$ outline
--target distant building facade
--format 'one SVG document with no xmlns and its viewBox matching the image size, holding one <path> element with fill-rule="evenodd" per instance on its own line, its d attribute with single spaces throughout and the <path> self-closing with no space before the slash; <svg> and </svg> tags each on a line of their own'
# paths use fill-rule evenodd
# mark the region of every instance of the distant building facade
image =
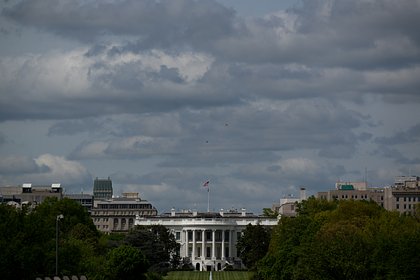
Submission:
<svg viewBox="0 0 420 280">
<path fill-rule="evenodd" d="M 392 211 L 397 211 L 401 213 L 414 213 L 416 205 L 420 203 L 420 178 L 417 176 L 399 176 L 395 178 L 394 185 L 389 187 L 375 188 L 369 188 L 359 183 L 348 182 L 344 184 L 336 184 L 336 189 L 317 193 L 317 198 L 332 200 L 349 200 L 347 199 L 373 201 L 387 210 Z"/>
<path fill-rule="evenodd" d="M 35 206 L 41 203 L 48 197 L 55 197 L 60 200 L 63 196 L 63 189 L 60 184 L 56 183 L 49 185 L 37 185 L 29 183 L 26 183 L 19 186 L 14 186 L 0 187 L 0 203 L 7 203 L 19 206 L 23 204 L 29 204 Z"/>
<path fill-rule="evenodd" d="M 420 177 L 416 176 L 397 176 L 394 185 L 391 190 L 391 194 L 390 209 L 398 211 L 401 213 L 413 213 L 420 202 Z"/>
<path fill-rule="evenodd" d="M 93 193 L 94 199 L 111 199 L 113 195 L 113 192 L 112 181 L 109 176 L 107 179 L 101 179 L 97 178 L 94 180 Z"/>
<path fill-rule="evenodd" d="M 145 200 L 142 200 L 137 193 L 123 193 L 122 197 L 116 197 L 104 200 L 99 200 L 95 198 L 93 207 L 91 212 L 91 216 L 95 225 L 99 231 L 106 233 L 117 232 L 128 232 L 134 225 L 136 217 L 156 216 L 157 212 L 156 208 L 152 206 L 152 204 Z"/>
<path fill-rule="evenodd" d="M 284 216 L 293 217 L 297 215 L 296 209 L 297 203 L 301 202 L 301 201 L 306 199 L 306 188 L 302 187 L 300 189 L 300 197 L 298 198 L 290 195 L 285 197 L 281 198 L 278 204 L 273 204 L 271 210 L 276 213 L 277 213 L 281 216 Z"/>
<path fill-rule="evenodd" d="M 91 213 L 94 203 L 94 196 L 91 194 L 86 194 L 80 193 L 82 194 L 64 194 L 64 198 L 68 198 L 77 202 L 83 206 L 89 213 Z"/>
<path fill-rule="evenodd" d="M 180 245 L 180 255 L 184 262 L 192 264 L 195 270 L 202 271 L 221 270 L 227 265 L 231 265 L 236 268 L 243 268 L 243 264 L 238 256 L 238 252 L 236 248 L 236 243 L 248 224 L 255 225 L 259 224 L 263 226 L 274 227 L 279 221 L 275 218 L 271 218 L 258 216 L 251 213 L 247 213 L 243 208 L 241 212 L 235 211 L 206 212 L 188 211 L 177 212 L 173 208 L 170 213 L 165 213 L 161 215 L 149 217 L 144 217 L 136 216 L 135 225 L 163 225 L 171 231 Z"/>
</svg>

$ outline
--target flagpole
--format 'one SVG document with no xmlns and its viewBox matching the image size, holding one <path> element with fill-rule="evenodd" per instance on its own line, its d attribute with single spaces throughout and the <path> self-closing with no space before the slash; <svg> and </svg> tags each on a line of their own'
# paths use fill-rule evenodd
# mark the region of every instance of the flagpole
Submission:
<svg viewBox="0 0 420 280">
<path fill-rule="evenodd" d="M 210 190 L 210 186 L 208 186 L 208 200 L 207 211 L 209 214 L 210 210 L 209 212 L 210 208 L 209 206 L 210 196 L 209 197 Z"/>
</svg>

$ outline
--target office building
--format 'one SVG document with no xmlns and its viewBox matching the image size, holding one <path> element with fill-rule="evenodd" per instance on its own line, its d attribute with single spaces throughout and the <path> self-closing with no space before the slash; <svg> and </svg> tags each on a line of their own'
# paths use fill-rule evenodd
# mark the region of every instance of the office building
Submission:
<svg viewBox="0 0 420 280">
<path fill-rule="evenodd" d="M 8 203 L 17 206 L 24 204 L 29 204 L 35 206 L 41 203 L 48 197 L 56 197 L 57 199 L 61 199 L 63 195 L 63 189 L 60 184 L 56 183 L 49 185 L 37 185 L 29 183 L 26 183 L 19 186 L 14 186 L 0 187 L 0 203 Z"/>
<path fill-rule="evenodd" d="M 285 196 L 281 198 L 278 204 L 273 204 L 271 208 L 273 212 L 277 213 L 281 216 L 293 217 L 297 214 L 296 210 L 297 204 L 298 203 L 306 199 L 306 188 L 302 187 L 300 189 L 300 197 L 296 197 L 292 195 Z"/>
<path fill-rule="evenodd" d="M 100 199 L 111 199 L 113 195 L 113 191 L 112 182 L 109 176 L 107 179 L 101 179 L 97 178 L 94 180 L 93 195 L 95 200 Z"/>
<path fill-rule="evenodd" d="M 98 200 L 95 198 L 93 207 L 91 212 L 91 216 L 97 229 L 105 233 L 118 232 L 128 232 L 133 227 L 136 216 L 141 217 L 153 216 L 157 215 L 157 210 L 146 200 L 142 200 L 137 193 L 123 193 L 121 197 L 116 197 L 105 200 Z"/>
<path fill-rule="evenodd" d="M 399 176 L 395 178 L 394 185 L 388 187 L 370 188 L 362 184 L 349 182 L 336 184 L 336 189 L 317 193 L 318 198 L 330 200 L 344 200 L 348 199 L 373 201 L 387 210 L 392 211 L 397 211 L 401 213 L 409 213 L 413 214 L 418 203 L 420 203 L 420 178 L 417 176 Z"/>
</svg>

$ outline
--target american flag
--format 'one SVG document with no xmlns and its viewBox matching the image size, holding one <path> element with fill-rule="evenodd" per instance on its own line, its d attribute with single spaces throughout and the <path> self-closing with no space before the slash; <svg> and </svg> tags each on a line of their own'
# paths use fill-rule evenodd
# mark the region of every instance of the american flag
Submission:
<svg viewBox="0 0 420 280">
<path fill-rule="evenodd" d="M 203 187 L 208 187 L 210 182 L 208 181 L 206 181 L 203 185 Z"/>
</svg>

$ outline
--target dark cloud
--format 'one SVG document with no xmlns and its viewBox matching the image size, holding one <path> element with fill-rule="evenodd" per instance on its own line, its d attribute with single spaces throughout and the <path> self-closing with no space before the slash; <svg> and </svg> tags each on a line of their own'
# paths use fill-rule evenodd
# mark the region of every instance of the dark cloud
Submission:
<svg viewBox="0 0 420 280">
<path fill-rule="evenodd" d="M 411 143 L 416 143 L 420 142 L 420 124 L 418 124 L 411 127 L 405 131 L 400 131 L 389 137 L 379 137 L 375 138 L 375 142 L 380 144 L 383 145 L 395 145 Z"/>
<path fill-rule="evenodd" d="M 14 6 L 2 12 L 7 16 L 22 24 L 49 30 L 61 36 L 72 37 L 84 41 L 90 41 L 108 35 L 132 35 L 137 37 L 142 48 L 164 48 L 174 45 L 180 45 L 191 44 L 204 46 L 221 37 L 226 36 L 232 32 L 233 26 L 232 20 L 234 16 L 234 11 L 223 6 L 212 0 L 200 1 L 189 0 L 175 1 L 133 0 L 97 2 L 87 1 L 62 1 L 58 3 L 54 1 L 37 1 L 21 1 Z"/>
<path fill-rule="evenodd" d="M 56 181 L 71 185 L 72 190 L 92 185 L 91 173 L 111 175 L 118 191 L 139 191 L 142 197 L 166 208 L 182 204 L 190 209 L 207 200 L 201 181 L 211 179 L 216 207 L 248 206 L 258 210 L 278 200 L 283 194 L 295 193 L 302 184 L 314 192 L 331 188 L 336 180 L 358 180 L 364 176 L 363 165 L 369 167 L 371 180 L 383 184 L 392 182 L 393 176 L 411 168 L 418 170 L 420 155 L 417 148 L 420 138 L 419 113 L 415 106 L 420 102 L 420 34 L 417 30 L 420 23 L 420 7 L 416 1 L 385 1 L 305 0 L 287 10 L 273 11 L 263 16 L 242 17 L 222 1 L 166 0 L 79 1 L 23 0 L 3 5 L 0 22 L 7 32 L 1 31 L 0 62 L 0 151 L 0 183 L 47 182 Z"/>
<path fill-rule="evenodd" d="M 216 109 L 200 110 L 185 110 L 164 115 L 159 119 L 156 114 L 137 115 L 128 115 L 124 118 L 111 118 L 101 121 L 102 125 L 97 128 L 101 133 L 96 136 L 97 140 L 85 141 L 78 146 L 71 155 L 71 159 L 108 158 L 142 158 L 154 156 L 162 156 L 166 158 L 158 165 L 162 167 L 189 166 L 220 166 L 244 162 L 251 156 L 254 161 L 263 161 L 277 158 L 272 152 L 306 149 L 319 150 L 320 156 L 332 158 L 348 158 L 352 157 L 359 142 L 359 136 L 351 131 L 361 125 L 361 115 L 347 109 L 337 104 L 319 100 L 315 101 L 292 101 L 280 103 L 258 102 L 231 107 L 227 106 Z M 65 127 L 65 123 L 59 127 Z"/>
</svg>

